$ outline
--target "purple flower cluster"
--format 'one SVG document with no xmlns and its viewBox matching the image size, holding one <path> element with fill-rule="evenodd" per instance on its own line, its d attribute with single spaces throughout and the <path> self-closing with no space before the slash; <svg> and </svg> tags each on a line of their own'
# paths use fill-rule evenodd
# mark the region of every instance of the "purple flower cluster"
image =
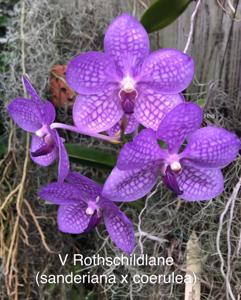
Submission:
<svg viewBox="0 0 241 300">
<path fill-rule="evenodd" d="M 240 141 L 235 134 L 214 126 L 201 127 L 203 116 L 202 108 L 193 103 L 188 103 L 180 93 L 190 84 L 194 74 L 194 64 L 191 57 L 175 49 L 163 49 L 150 53 L 149 39 L 145 30 L 137 20 L 128 14 L 123 14 L 115 19 L 108 28 L 104 40 L 104 52 L 88 52 L 80 54 L 69 63 L 67 71 L 67 83 L 78 94 L 73 109 L 73 118 L 75 126 L 55 122 L 55 109 L 49 101 L 42 101 L 26 77 L 22 78 L 30 99 L 16 98 L 8 106 L 9 114 L 18 125 L 25 130 L 32 133 L 31 156 L 32 160 L 42 166 L 50 166 L 58 156 L 59 161 L 58 174 L 58 181 L 42 188 L 39 193 L 40 197 L 52 203 L 59 205 L 57 222 L 60 231 L 75 234 L 89 231 L 100 223 L 102 219 L 113 242 L 122 250 L 132 254 L 135 244 L 134 226 L 113 202 L 121 201 L 125 202 L 137 200 L 147 194 L 153 187 L 159 178 L 174 194 L 187 201 L 196 201 L 209 200 L 219 195 L 223 190 L 224 181 L 221 170 L 235 159 L 240 148 Z M 145 127 L 131 142 L 125 144 L 120 152 L 116 166 L 107 179 L 103 188 L 88 178 L 69 170 L 68 156 L 62 139 L 57 132 L 58 127 L 116 143 L 122 134 L 138 133 L 139 123 Z M 108 135 L 100 134 L 105 130 Z"/>
<path fill-rule="evenodd" d="M 104 196 L 111 195 L 114 201 L 132 201 L 142 197 L 152 189 L 160 175 L 164 184 L 183 200 L 190 201 L 210 200 L 220 194 L 223 190 L 223 178 L 221 169 L 227 165 L 235 159 L 240 148 L 240 142 L 236 135 L 218 127 L 210 126 L 200 128 L 202 121 L 203 113 L 198 105 L 191 103 L 182 103 L 177 106 L 163 118 L 156 133 L 151 129 L 145 129 L 141 131 L 139 135 L 135 137 L 133 141 L 125 145 L 121 151 L 118 159 L 117 166 L 113 170 L 106 182 L 103 191 Z M 164 142 L 168 147 L 164 148 L 159 145 L 159 141 Z"/>
</svg>

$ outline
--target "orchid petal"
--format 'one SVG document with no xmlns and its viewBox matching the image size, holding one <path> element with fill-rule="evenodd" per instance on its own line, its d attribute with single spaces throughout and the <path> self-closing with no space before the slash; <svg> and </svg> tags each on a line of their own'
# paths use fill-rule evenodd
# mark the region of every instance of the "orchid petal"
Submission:
<svg viewBox="0 0 241 300">
<path fill-rule="evenodd" d="M 73 116 L 74 122 L 77 127 L 81 129 L 87 130 L 94 132 L 99 132 L 107 130 L 114 126 L 122 117 L 123 113 L 120 102 L 117 95 L 110 89 L 95 95 L 91 95 L 87 96 L 83 95 L 77 97 L 73 109 Z"/>
<path fill-rule="evenodd" d="M 39 196 L 45 200 L 52 203 L 59 205 L 66 205 L 77 204 L 81 202 L 82 195 L 81 194 L 77 187 L 68 183 L 63 183 L 55 182 L 41 188 L 39 192 Z"/>
<path fill-rule="evenodd" d="M 58 148 L 59 159 L 58 168 L 58 180 L 59 182 L 63 182 L 69 172 L 69 160 L 67 152 L 64 146 L 63 140 L 62 139 L 58 134 L 56 130 L 52 130 L 52 134 L 55 140 L 55 142 Z"/>
<path fill-rule="evenodd" d="M 129 114 L 131 115 L 126 115 L 127 123 L 126 129 L 125 130 L 125 134 L 130 134 L 132 133 L 138 128 L 139 124 L 139 123 L 135 117 L 134 114 Z"/>
<path fill-rule="evenodd" d="M 157 164 L 150 164 L 140 169 L 123 171 L 118 169 L 117 167 L 114 168 L 109 176 L 106 181 L 103 188 L 103 196 L 113 201 L 119 201 L 128 202 L 136 200 L 143 197 L 145 195 L 152 189 L 156 182 L 159 174 L 160 166 Z"/>
<path fill-rule="evenodd" d="M 108 202 L 104 208 L 103 211 L 104 220 L 106 228 L 112 240 L 116 245 L 118 247 L 123 251 L 129 254 L 131 254 L 133 251 L 135 244 L 135 238 L 133 225 L 132 223 L 123 212 L 120 211 L 114 203 Z"/>
<path fill-rule="evenodd" d="M 93 94 L 97 93 L 102 92 L 107 89 L 108 85 L 113 84 L 114 78 L 116 75 L 115 69 L 115 65 L 111 57 L 103 53 L 99 52 L 87 52 L 82 54 L 81 54 L 70 61 L 66 73 L 66 78 L 69 86 L 75 91 L 80 94 Z"/>
<path fill-rule="evenodd" d="M 56 116 L 55 109 L 52 103 L 48 101 L 44 102 L 37 93 L 30 81 L 26 75 L 23 75 L 22 78 L 25 88 L 29 95 L 30 95 L 31 99 L 37 106 L 36 106 L 39 111 L 39 116 L 40 114 L 42 115 L 42 119 L 46 122 L 43 123 L 50 124 L 54 121 Z"/>
<path fill-rule="evenodd" d="M 176 106 L 184 101 L 184 97 L 178 94 L 170 95 L 165 95 L 158 92 L 152 89 L 148 88 L 148 89 L 142 91 L 139 96 L 135 107 L 134 114 L 137 120 L 144 126 L 148 128 L 151 128 L 156 131 L 161 121 L 169 111 L 170 111 Z"/>
<path fill-rule="evenodd" d="M 83 196 L 86 200 L 92 199 L 96 199 L 97 197 L 101 195 L 102 190 L 102 186 L 99 185 L 94 181 L 85 176 L 82 175 L 77 172 L 70 172 L 66 178 L 66 181 L 76 186 L 79 190 L 79 191 Z"/>
<path fill-rule="evenodd" d="M 188 138 L 188 144 L 182 156 L 189 159 L 197 166 L 208 168 L 223 168 L 235 159 L 239 151 L 240 147 L 240 141 L 236 135 L 222 128 L 209 126 L 197 130 Z"/>
<path fill-rule="evenodd" d="M 179 197 L 187 201 L 195 201 L 210 200 L 214 198 L 220 194 L 223 190 L 223 179 L 222 172 L 218 169 L 199 169 L 190 165 L 184 165 L 182 171 L 177 177 L 177 181 L 179 189 L 184 193 Z"/>
<path fill-rule="evenodd" d="M 52 103 L 48 101 L 44 101 L 46 102 L 42 102 L 40 110 L 41 110 L 42 118 L 44 121 L 44 123 L 49 125 L 54 122 L 55 118 L 56 118 L 56 114 L 55 109 Z"/>
<path fill-rule="evenodd" d="M 128 69 L 135 66 L 143 60 L 146 55 L 148 55 L 150 46 L 147 32 L 137 19 L 125 13 L 116 18 L 110 25 L 107 30 L 105 35 L 104 44 L 105 51 L 107 54 L 112 56 L 116 63 L 123 73 L 130 71 Z"/>
<path fill-rule="evenodd" d="M 23 75 L 22 78 L 23 83 L 28 94 L 30 95 L 32 101 L 33 100 L 37 105 L 42 103 L 42 101 L 35 89 L 32 85 L 30 81 L 26 75 Z"/>
<path fill-rule="evenodd" d="M 59 206 L 58 211 L 57 221 L 59 230 L 66 233 L 77 234 L 90 230 L 89 225 L 91 221 L 92 217 L 91 215 L 87 215 L 85 211 L 86 211 L 87 205 L 85 202 L 81 202 L 81 203 L 73 205 L 65 205 Z"/>
<path fill-rule="evenodd" d="M 57 148 L 56 146 L 52 148 L 52 151 L 45 155 L 38 156 L 34 157 L 31 153 L 34 153 L 40 149 L 44 146 L 46 146 L 46 144 L 42 139 L 35 135 L 33 135 L 32 138 L 30 150 L 30 155 L 32 160 L 37 164 L 45 167 L 50 165 L 54 162 L 58 155 Z"/>
<path fill-rule="evenodd" d="M 144 129 L 135 137 L 133 141 L 126 144 L 124 146 L 120 152 L 117 163 L 117 167 L 122 170 L 139 169 L 151 162 L 159 161 L 164 158 L 165 158 L 165 154 L 158 144 L 155 132 L 151 129 Z"/>
<path fill-rule="evenodd" d="M 121 121 L 118 121 L 115 125 L 108 130 L 107 129 L 107 134 L 110 136 L 114 137 L 115 136 L 119 136 L 121 131 Z"/>
<path fill-rule="evenodd" d="M 192 58 L 178 50 L 174 49 L 161 49 L 153 52 L 145 59 L 141 69 L 141 77 L 139 80 L 139 84 L 146 84 L 150 87 L 162 93 L 169 94 L 175 94 L 179 93 L 185 89 L 191 83 L 194 73 L 194 63 Z"/>
<path fill-rule="evenodd" d="M 127 125 L 125 129 L 125 134 L 130 134 L 132 133 L 138 128 L 139 124 L 134 115 L 132 114 L 128 115 L 124 115 L 125 120 L 123 121 L 127 123 Z M 113 136 L 119 135 L 121 131 L 121 123 L 123 119 L 122 117 L 122 120 L 116 123 L 113 127 L 108 130 L 108 135 Z"/>
<path fill-rule="evenodd" d="M 32 101 L 28 99 L 20 98 L 15 98 L 8 106 L 8 112 L 11 117 L 18 126 L 27 131 L 33 133 L 42 127 L 42 121 L 41 114 L 38 108 L 38 105 Z"/>
<path fill-rule="evenodd" d="M 181 103 L 168 113 L 161 122 L 159 127 L 157 131 L 157 137 L 165 142 L 168 146 L 170 152 L 178 151 L 179 148 L 187 137 L 192 133 L 199 128 L 202 122 L 203 114 L 201 108 L 197 105 L 193 103 Z"/>
</svg>

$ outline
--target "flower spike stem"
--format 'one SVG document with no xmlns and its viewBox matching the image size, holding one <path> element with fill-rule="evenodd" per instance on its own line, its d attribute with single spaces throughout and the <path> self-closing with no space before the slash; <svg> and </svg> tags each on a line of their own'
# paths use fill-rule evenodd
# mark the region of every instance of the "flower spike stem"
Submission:
<svg viewBox="0 0 241 300">
<path fill-rule="evenodd" d="M 83 130 L 71 125 L 67 125 L 62 123 L 52 123 L 50 127 L 52 128 L 50 129 L 63 129 L 68 130 L 74 132 L 75 132 L 86 135 L 100 139 L 116 144 L 119 144 L 120 142 L 118 138 L 116 137 L 112 137 L 105 135 L 97 133 L 96 133 L 89 131 Z"/>
</svg>

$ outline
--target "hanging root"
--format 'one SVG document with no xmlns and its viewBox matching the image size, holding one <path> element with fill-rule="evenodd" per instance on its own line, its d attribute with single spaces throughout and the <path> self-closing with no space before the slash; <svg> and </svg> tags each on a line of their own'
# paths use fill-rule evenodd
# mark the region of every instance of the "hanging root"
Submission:
<svg viewBox="0 0 241 300">
<path fill-rule="evenodd" d="M 238 182 L 234 188 L 232 193 L 225 207 L 225 208 L 220 216 L 219 224 L 216 241 L 216 245 L 218 254 L 220 258 L 221 264 L 220 268 L 221 272 L 222 275 L 225 280 L 226 287 L 226 291 L 227 299 L 229 299 L 229 296 L 232 300 L 236 300 L 234 294 L 232 290 L 232 286 L 230 281 L 232 277 L 231 263 L 231 259 L 235 257 L 232 256 L 231 235 L 231 230 L 232 224 L 234 220 L 234 210 L 235 202 L 237 199 L 238 193 L 240 189 L 241 185 L 241 177 Z M 227 259 L 226 274 L 225 271 L 225 261 L 222 253 L 220 247 L 220 239 L 221 233 L 223 229 L 224 223 L 224 219 L 228 212 L 229 210 L 229 214 L 227 218 L 227 249 L 228 247 L 227 255 Z M 238 244 L 238 250 L 240 246 L 240 241 Z M 237 256 L 239 256 L 239 251 L 237 251 Z"/>
</svg>

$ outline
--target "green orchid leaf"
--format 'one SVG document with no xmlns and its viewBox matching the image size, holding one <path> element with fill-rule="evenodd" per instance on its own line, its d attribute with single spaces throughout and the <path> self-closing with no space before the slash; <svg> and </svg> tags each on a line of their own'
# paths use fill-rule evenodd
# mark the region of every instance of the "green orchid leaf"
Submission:
<svg viewBox="0 0 241 300">
<path fill-rule="evenodd" d="M 156 0 L 145 12 L 141 18 L 141 22 L 142 24 L 149 33 L 159 30 L 167 26 L 176 20 L 193 0 Z"/>
<path fill-rule="evenodd" d="M 112 154 L 96 149 L 85 147 L 81 145 L 75 144 L 65 144 L 68 154 L 71 160 L 76 161 L 80 161 L 84 164 L 97 167 L 110 169 L 114 167 L 116 163 L 116 156 Z"/>
</svg>

